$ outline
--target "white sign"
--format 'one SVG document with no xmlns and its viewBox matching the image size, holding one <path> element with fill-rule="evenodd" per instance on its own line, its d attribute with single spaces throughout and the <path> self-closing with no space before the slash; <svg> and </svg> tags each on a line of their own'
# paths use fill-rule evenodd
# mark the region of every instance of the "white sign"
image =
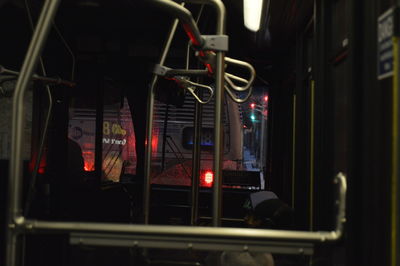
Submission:
<svg viewBox="0 0 400 266">
<path fill-rule="evenodd" d="M 393 43 L 392 38 L 394 31 L 394 15 L 393 8 L 388 10 L 378 18 L 378 41 L 377 46 L 378 56 L 377 60 L 378 64 L 377 68 L 378 72 L 377 75 L 379 80 L 389 77 L 393 75 Z"/>
</svg>

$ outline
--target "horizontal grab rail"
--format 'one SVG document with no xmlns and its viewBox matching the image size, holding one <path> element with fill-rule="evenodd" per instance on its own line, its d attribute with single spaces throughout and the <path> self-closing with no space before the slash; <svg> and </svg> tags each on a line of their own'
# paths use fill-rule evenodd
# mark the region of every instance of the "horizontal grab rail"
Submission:
<svg viewBox="0 0 400 266">
<path fill-rule="evenodd" d="M 59 85 L 65 85 L 71 87 L 75 87 L 76 85 L 76 83 L 72 81 L 65 80 L 60 78 L 55 78 L 44 76 L 40 76 L 36 74 L 33 74 L 32 77 L 33 80 L 41 81 L 47 83 Z M 2 73 L 3 74 L 6 74 L 14 76 L 17 78 L 20 74 L 20 72 L 10 70 L 0 65 L 0 77 Z"/>
<path fill-rule="evenodd" d="M 143 225 L 100 223 L 72 222 L 58 222 L 48 221 L 26 220 L 22 217 L 16 218 L 14 226 L 27 233 L 44 232 L 50 231 L 55 232 L 102 233 L 117 234 L 166 238 L 164 237 L 178 238 L 182 241 L 186 241 L 192 243 L 208 241 L 222 241 L 228 243 L 231 241 L 243 240 L 245 244 L 248 241 L 256 241 L 265 240 L 310 242 L 314 243 L 318 242 L 335 241 L 341 238 L 343 233 L 345 218 L 346 195 L 347 185 L 345 176 L 340 172 L 335 178 L 334 182 L 339 185 L 338 202 L 338 211 L 335 230 L 331 231 L 316 231 L 318 232 L 261 229 L 235 228 L 179 226 Z"/>
</svg>

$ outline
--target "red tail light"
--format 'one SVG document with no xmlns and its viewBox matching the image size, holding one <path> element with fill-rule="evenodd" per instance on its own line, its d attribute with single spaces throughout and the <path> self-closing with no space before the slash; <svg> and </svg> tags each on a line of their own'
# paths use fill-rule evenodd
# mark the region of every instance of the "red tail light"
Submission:
<svg viewBox="0 0 400 266">
<path fill-rule="evenodd" d="M 214 179 L 214 175 L 212 171 L 206 171 L 204 174 L 204 180 L 205 184 L 210 185 L 213 183 Z"/>
</svg>

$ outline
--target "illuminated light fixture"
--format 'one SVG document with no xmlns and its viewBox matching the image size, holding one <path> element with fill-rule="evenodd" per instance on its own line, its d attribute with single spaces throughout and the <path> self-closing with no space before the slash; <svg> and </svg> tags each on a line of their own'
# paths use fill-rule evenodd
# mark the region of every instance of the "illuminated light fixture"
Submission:
<svg viewBox="0 0 400 266">
<path fill-rule="evenodd" d="M 256 105 L 255 103 L 251 103 L 250 105 L 251 109 L 254 109 Z"/>
<path fill-rule="evenodd" d="M 259 30 L 261 22 L 261 16 L 263 8 L 263 0 L 243 0 L 244 23 L 246 28 L 247 28 L 251 31 L 256 32 Z"/>
<path fill-rule="evenodd" d="M 204 179 L 205 183 L 209 185 L 213 183 L 214 177 L 214 175 L 212 171 L 206 171 L 204 175 Z"/>
<path fill-rule="evenodd" d="M 268 95 L 264 96 L 264 101 L 267 102 L 268 102 Z"/>
<path fill-rule="evenodd" d="M 256 118 L 254 114 L 253 113 L 250 117 L 252 121 L 255 121 Z"/>
</svg>

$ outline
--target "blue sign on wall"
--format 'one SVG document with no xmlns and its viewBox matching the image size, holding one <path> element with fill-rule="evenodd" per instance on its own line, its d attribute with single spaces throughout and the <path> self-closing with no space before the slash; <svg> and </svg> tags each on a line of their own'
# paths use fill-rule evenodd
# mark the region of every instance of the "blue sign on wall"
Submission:
<svg viewBox="0 0 400 266">
<path fill-rule="evenodd" d="M 393 7 L 381 15 L 378 19 L 378 43 L 377 47 L 378 55 L 378 79 L 380 80 L 389 77 L 393 75 L 393 44 L 392 37 L 394 33 L 394 16 Z"/>
</svg>

